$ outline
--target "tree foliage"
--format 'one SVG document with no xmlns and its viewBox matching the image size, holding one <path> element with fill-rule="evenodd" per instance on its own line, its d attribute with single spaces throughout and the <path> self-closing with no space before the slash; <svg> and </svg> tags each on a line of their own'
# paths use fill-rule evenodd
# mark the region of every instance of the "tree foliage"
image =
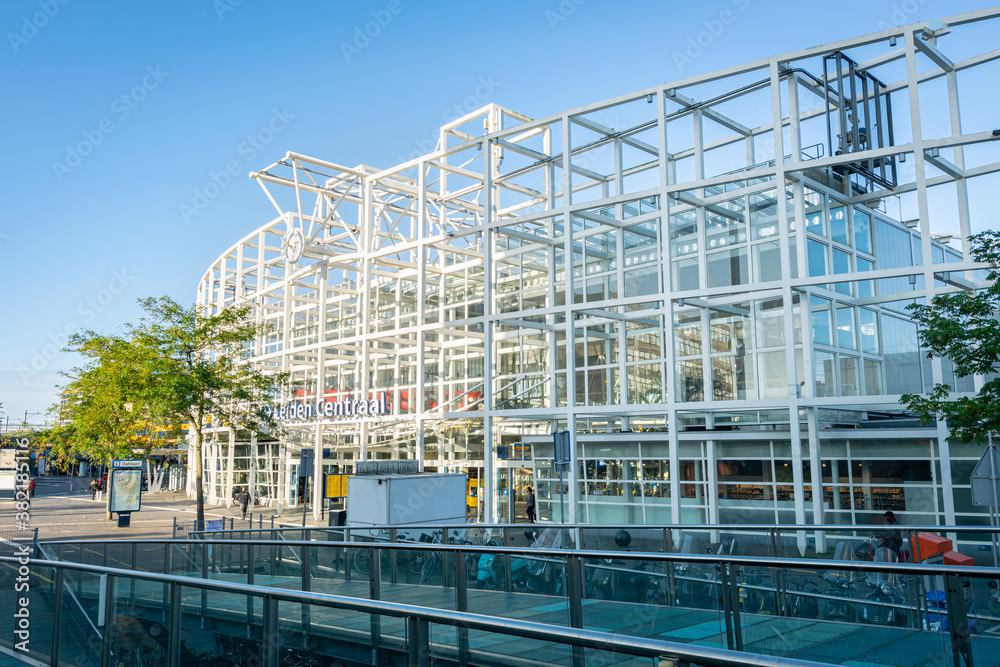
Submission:
<svg viewBox="0 0 1000 667">
<path fill-rule="evenodd" d="M 261 416 L 261 408 L 270 401 L 276 390 L 285 381 L 286 375 L 277 371 L 266 374 L 248 362 L 258 338 L 266 332 L 266 327 L 254 321 L 252 309 L 231 307 L 213 314 L 197 306 L 185 307 L 166 297 L 139 300 L 147 314 L 138 326 L 130 328 L 131 339 L 152 361 L 149 370 L 154 386 L 153 393 L 166 414 L 175 420 L 188 422 L 191 431 L 189 455 L 195 463 L 195 486 L 197 502 L 197 521 L 204 522 L 203 453 L 206 433 L 210 426 L 224 424 L 236 430 L 258 430 L 273 427 L 273 423 Z"/>
<path fill-rule="evenodd" d="M 189 456 L 194 463 L 198 521 L 204 521 L 204 501 L 202 453 L 208 428 L 224 424 L 238 430 L 257 430 L 274 426 L 262 418 L 260 409 L 286 377 L 278 372 L 266 375 L 247 363 L 254 344 L 265 328 L 253 320 L 250 308 L 231 308 L 212 314 L 197 306 L 185 307 L 167 297 L 140 299 L 145 315 L 138 324 L 125 326 L 123 335 L 108 336 L 86 331 L 73 336 L 68 349 L 85 355 L 88 364 L 75 370 L 66 389 L 67 404 L 62 411 L 60 424 L 48 435 L 56 448 L 68 448 L 98 461 L 147 454 L 163 437 L 179 435 L 182 422 L 189 425 Z"/>
<path fill-rule="evenodd" d="M 147 371 L 152 361 L 143 350 L 127 337 L 99 334 L 88 330 L 73 334 L 67 349 L 80 353 L 87 362 L 66 375 L 71 379 L 64 389 L 65 405 L 52 407 L 58 423 L 43 436 L 51 443 L 54 457 L 65 459 L 71 454 L 81 454 L 94 461 L 106 461 L 148 454 L 153 444 L 152 425 L 160 422 L 164 412 L 162 403 L 155 394 L 153 379 Z"/>
<path fill-rule="evenodd" d="M 966 291 L 934 297 L 929 304 L 914 304 L 909 307 L 919 328 L 919 341 L 930 357 L 939 356 L 953 361 L 955 377 L 960 378 L 976 375 L 984 375 L 984 385 L 976 395 L 952 398 L 953 386 L 938 383 L 928 395 L 905 394 L 900 401 L 921 418 L 921 423 L 930 424 L 936 419 L 944 419 L 948 424 L 951 435 L 964 442 L 985 441 L 988 434 L 1000 425 L 1000 363 L 1000 327 L 997 322 L 1000 311 L 1000 232 L 991 230 L 970 237 L 971 256 L 974 261 L 987 265 L 987 288 L 974 291 Z"/>
</svg>

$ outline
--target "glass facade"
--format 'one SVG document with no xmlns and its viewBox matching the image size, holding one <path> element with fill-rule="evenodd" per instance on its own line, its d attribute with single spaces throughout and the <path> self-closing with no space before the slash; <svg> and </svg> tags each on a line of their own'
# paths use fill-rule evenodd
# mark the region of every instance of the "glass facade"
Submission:
<svg viewBox="0 0 1000 667">
<path fill-rule="evenodd" d="M 315 408 L 283 421 L 280 432 L 258 434 L 256 459 L 246 448 L 246 435 L 220 429 L 206 481 L 217 498 L 252 478 L 269 496 L 295 502 L 294 473 L 302 447 L 322 451 L 319 469 L 349 472 L 357 460 L 412 459 L 426 471 L 465 472 L 483 487 L 476 516 L 497 518 L 503 490 L 535 484 L 541 518 L 600 523 L 865 523 L 887 508 L 926 524 L 980 517 L 951 496 L 966 468 L 951 466 L 944 432 L 901 415 L 898 397 L 946 380 L 972 391 L 977 378 L 954 378 L 949 366 L 926 361 L 905 306 L 975 284 L 957 242 L 930 233 L 937 221 L 889 213 L 888 197 L 928 188 L 922 172 L 910 173 L 892 139 L 889 95 L 907 88 L 873 87 L 881 125 L 867 134 L 873 154 L 856 157 L 842 140 L 840 105 L 860 113 L 850 100 L 823 102 L 821 87 L 854 83 L 795 73 L 797 68 L 825 72 L 815 53 L 793 67 L 742 71 L 720 98 L 726 79 L 713 80 L 713 96 L 690 81 L 682 91 L 665 85 L 610 102 L 535 120 L 493 104 L 443 127 L 438 151 L 391 169 L 349 168 L 294 153 L 254 175 L 285 213 L 239 242 L 212 265 L 199 286 L 198 302 L 210 310 L 248 304 L 271 331 L 248 353 L 261 367 L 290 372 L 292 380 L 274 404 Z M 550 435 L 559 429 L 573 434 L 573 462 L 562 480 L 556 475 Z M 323 406 L 379 402 L 384 411 L 328 414 Z"/>
</svg>

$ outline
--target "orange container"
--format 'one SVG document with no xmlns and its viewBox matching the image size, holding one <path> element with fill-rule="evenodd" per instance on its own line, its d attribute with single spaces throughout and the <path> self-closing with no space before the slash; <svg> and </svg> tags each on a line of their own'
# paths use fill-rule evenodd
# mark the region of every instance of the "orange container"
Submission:
<svg viewBox="0 0 1000 667">
<path fill-rule="evenodd" d="M 944 564 L 950 565 L 969 566 L 973 566 L 974 562 L 972 557 L 953 551 L 946 551 L 943 555 Z"/>
<path fill-rule="evenodd" d="M 926 532 L 922 532 L 917 535 L 919 546 L 919 555 L 922 561 L 931 557 L 951 551 L 953 547 L 952 541 L 939 535 Z"/>
</svg>

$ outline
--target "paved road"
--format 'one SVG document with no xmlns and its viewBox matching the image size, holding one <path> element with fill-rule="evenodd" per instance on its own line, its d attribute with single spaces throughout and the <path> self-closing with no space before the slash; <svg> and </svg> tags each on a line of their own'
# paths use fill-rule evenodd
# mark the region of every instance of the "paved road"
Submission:
<svg viewBox="0 0 1000 667">
<path fill-rule="evenodd" d="M 167 492 L 143 495 L 141 511 L 132 514 L 130 528 L 117 528 L 117 520 L 107 520 L 104 502 L 92 500 L 86 489 L 90 482 L 90 478 L 42 477 L 37 480 L 35 494 L 30 510 L 29 529 L 38 528 L 40 539 L 109 538 L 170 538 L 173 533 L 174 519 L 189 530 L 195 518 L 196 504 L 181 492 Z M 227 519 L 236 518 L 236 527 L 241 527 L 239 507 L 205 506 L 206 519 Z M 16 529 L 14 502 L 0 500 L 0 530 L 12 530 Z M 279 522 L 301 526 L 301 509 L 292 508 L 285 511 Z M 255 508 L 254 526 L 258 525 L 259 516 L 263 518 L 263 525 L 268 528 L 275 513 L 273 508 Z M 306 526 L 322 525 L 313 520 L 310 512 Z"/>
</svg>

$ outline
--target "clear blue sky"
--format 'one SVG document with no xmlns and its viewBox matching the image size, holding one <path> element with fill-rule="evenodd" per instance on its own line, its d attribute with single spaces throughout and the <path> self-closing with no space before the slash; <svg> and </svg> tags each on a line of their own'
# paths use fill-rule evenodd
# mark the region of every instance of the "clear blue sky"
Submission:
<svg viewBox="0 0 1000 667">
<path fill-rule="evenodd" d="M 293 150 L 347 165 L 391 166 L 428 147 L 449 110 L 477 95 L 536 118 L 674 79 L 870 32 L 891 25 L 933 19 L 990 6 L 982 2 L 927 0 L 846 0 L 835 3 L 768 2 L 763 0 L 710 0 L 703 2 L 613 2 L 609 0 L 550 0 L 493 4 L 407 0 L 360 2 L 208 0 L 154 3 L 70 0 L 4 0 L 0 5 L 0 91 L 0 155 L 0 282 L 4 290 L 0 331 L 0 401 L 12 421 L 47 409 L 56 398 L 59 374 L 79 361 L 58 350 L 67 330 L 84 327 L 108 333 L 139 317 L 136 298 L 165 295 L 190 304 L 205 268 L 238 239 L 275 216 L 258 185 L 245 176 Z M 679 66 L 675 54 L 726 9 L 737 18 L 697 59 Z M 194 215 L 183 216 L 182 205 L 194 207 L 195 192 L 234 159 L 240 172 Z M 246 142 L 278 117 L 280 130 L 267 146 Z M 367 44 L 355 35 L 378 18 L 384 24 Z M 83 143 L 84 156 L 68 150 Z"/>
</svg>

